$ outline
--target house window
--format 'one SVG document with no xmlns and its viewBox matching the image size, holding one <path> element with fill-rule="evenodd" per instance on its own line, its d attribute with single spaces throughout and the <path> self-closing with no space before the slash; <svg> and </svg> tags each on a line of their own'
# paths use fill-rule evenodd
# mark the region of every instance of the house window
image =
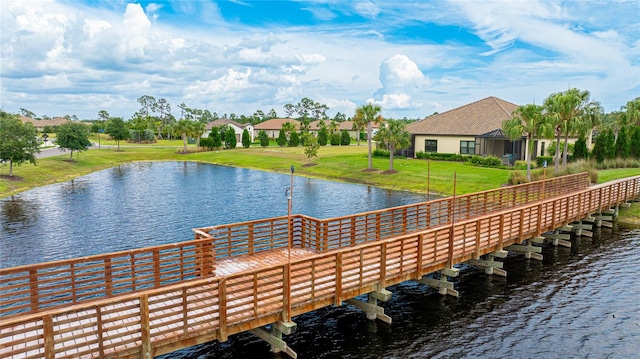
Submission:
<svg viewBox="0 0 640 359">
<path fill-rule="evenodd" d="M 437 140 L 425 140 L 425 152 L 437 152 Z"/>
<path fill-rule="evenodd" d="M 460 141 L 460 154 L 475 154 L 475 141 Z"/>
<path fill-rule="evenodd" d="M 545 152 L 545 142 L 541 142 L 541 150 L 540 155 L 543 156 L 544 156 Z"/>
</svg>

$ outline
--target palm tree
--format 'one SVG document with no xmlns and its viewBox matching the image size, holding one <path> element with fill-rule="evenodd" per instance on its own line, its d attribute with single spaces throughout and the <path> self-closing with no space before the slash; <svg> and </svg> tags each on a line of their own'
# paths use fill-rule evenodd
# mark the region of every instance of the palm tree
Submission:
<svg viewBox="0 0 640 359">
<path fill-rule="evenodd" d="M 395 150 L 399 150 L 407 148 L 411 146 L 411 134 L 405 130 L 405 122 L 402 121 L 389 119 L 376 135 L 375 139 L 385 144 L 390 153 L 390 164 L 388 173 L 396 172 L 393 167 L 394 154 Z"/>
<path fill-rule="evenodd" d="M 357 143 L 359 147 L 360 134 L 364 129 L 367 125 L 367 122 L 365 118 L 356 112 L 356 115 L 352 118 L 353 124 L 353 130 L 356 131 Z"/>
<path fill-rule="evenodd" d="M 356 109 L 355 117 L 362 117 L 367 124 L 367 130 L 368 152 L 368 171 L 373 171 L 372 162 L 372 150 L 371 146 L 372 140 L 372 122 L 378 124 L 382 123 L 384 121 L 383 117 L 379 114 L 381 111 L 381 106 L 373 103 L 368 103 L 361 106 Z"/>
<path fill-rule="evenodd" d="M 547 130 L 548 124 L 544 119 L 543 112 L 543 106 L 532 104 L 528 104 L 523 106 L 519 106 L 514 112 L 512 118 L 503 122 L 502 129 L 509 139 L 513 141 L 524 136 L 528 144 L 527 167 L 527 180 L 531 180 L 531 163 L 532 153 L 534 149 L 534 138 L 538 137 Z"/>
<path fill-rule="evenodd" d="M 173 127 L 174 132 L 180 134 L 182 138 L 184 147 L 183 152 L 186 153 L 187 151 L 187 136 L 191 134 L 192 121 L 182 118 L 184 119 L 179 120 Z"/>
<path fill-rule="evenodd" d="M 206 127 L 205 123 L 198 121 L 196 121 L 191 123 L 191 133 L 195 138 L 196 136 L 196 150 L 198 150 L 200 143 L 200 139 L 202 135 L 205 131 Z"/>
<path fill-rule="evenodd" d="M 551 94 L 544 102 L 544 106 L 547 112 L 547 116 L 554 127 L 556 139 L 555 172 L 559 171 L 560 136 L 564 133 L 563 169 L 566 169 L 568 146 L 568 138 L 571 133 L 575 132 L 576 125 L 575 121 L 580 117 L 586 115 L 590 108 L 596 106 L 594 102 L 589 102 L 590 95 L 589 91 L 581 91 L 575 88 L 573 88 L 564 92 Z"/>
</svg>

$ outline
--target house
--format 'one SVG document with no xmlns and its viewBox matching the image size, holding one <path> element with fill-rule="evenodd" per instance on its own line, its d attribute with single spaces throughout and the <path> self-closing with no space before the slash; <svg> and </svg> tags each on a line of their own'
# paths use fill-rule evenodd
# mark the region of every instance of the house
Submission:
<svg viewBox="0 0 640 359">
<path fill-rule="evenodd" d="M 285 123 L 289 122 L 293 123 L 296 129 L 300 129 L 300 122 L 294 119 L 288 118 L 274 118 L 276 119 L 271 119 L 261 123 L 255 125 L 253 130 L 257 133 L 262 130 L 266 131 L 269 138 L 276 138 L 279 136 L 279 132 L 282 127 Z"/>
<path fill-rule="evenodd" d="M 354 128 L 354 121 L 344 121 L 342 122 L 335 122 L 338 126 L 337 130 L 340 131 L 347 130 L 351 138 L 357 139 L 358 132 Z M 323 120 L 318 120 L 311 122 L 309 126 L 311 132 L 317 133 L 320 128 L 320 121 L 324 121 L 325 126 L 329 129 L 331 122 L 330 118 Z M 374 135 L 380 130 L 380 125 L 372 123 L 372 135 Z M 361 132 L 366 135 L 366 126 Z"/>
<path fill-rule="evenodd" d="M 29 117 L 24 116 L 20 116 L 20 120 L 24 123 L 31 122 L 38 132 L 44 132 L 45 127 L 53 127 L 58 126 L 73 121 L 60 117 L 56 117 L 49 120 L 40 120 Z"/>
<path fill-rule="evenodd" d="M 508 158 L 510 162 L 526 159 L 527 149 L 525 138 L 512 141 L 507 138 L 502 131 L 502 123 L 511 118 L 518 105 L 492 96 L 439 114 L 433 115 L 407 125 L 406 130 L 412 134 L 412 147 L 408 155 L 414 155 L 418 152 L 452 153 L 467 155 L 489 155 Z M 544 139 L 535 139 L 532 159 L 544 154 L 552 140 Z"/>
<path fill-rule="evenodd" d="M 241 124 L 232 120 L 228 119 L 218 119 L 208 123 L 205 127 L 205 131 L 202 137 L 207 137 L 210 133 L 212 128 L 216 127 L 220 128 L 226 126 L 233 128 L 236 135 L 237 144 L 241 143 L 242 134 L 246 128 L 248 132 L 251 140 L 253 142 L 255 137 L 254 128 L 253 124 Z"/>
</svg>

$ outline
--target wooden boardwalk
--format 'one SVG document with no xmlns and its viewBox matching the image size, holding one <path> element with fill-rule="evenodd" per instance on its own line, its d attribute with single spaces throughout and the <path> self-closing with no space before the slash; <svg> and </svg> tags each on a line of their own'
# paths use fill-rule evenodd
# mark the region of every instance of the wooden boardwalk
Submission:
<svg viewBox="0 0 640 359">
<path fill-rule="evenodd" d="M 409 280 L 421 280 L 424 275 L 498 251 L 624 203 L 640 195 L 640 176 L 589 187 L 586 173 L 473 194 L 323 220 L 297 215 L 195 229 L 195 240 L 134 250 L 11 268 L 0 269 L 0 358 L 126 357 L 152 357 L 213 340 L 225 341 L 229 335 L 251 330 L 260 335 L 259 328 L 272 323 L 275 327 L 290 322 L 292 317 L 330 305 L 338 305 L 361 294 L 379 293 L 389 286 Z"/>
</svg>

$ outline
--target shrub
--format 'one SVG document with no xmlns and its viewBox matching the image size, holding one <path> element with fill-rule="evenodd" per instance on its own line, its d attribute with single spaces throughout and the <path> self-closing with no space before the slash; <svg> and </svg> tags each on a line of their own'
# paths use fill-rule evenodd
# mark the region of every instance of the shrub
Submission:
<svg viewBox="0 0 640 359">
<path fill-rule="evenodd" d="M 386 150 L 380 149 L 376 149 L 372 151 L 372 156 L 375 157 L 389 158 L 390 156 L 390 152 Z"/>
<path fill-rule="evenodd" d="M 291 147 L 297 147 L 300 143 L 300 138 L 297 132 L 293 131 L 290 133 L 290 137 L 288 142 L 288 146 Z"/>
<path fill-rule="evenodd" d="M 340 132 L 335 132 L 330 135 L 330 143 L 332 146 L 336 146 L 340 145 L 341 141 L 341 136 Z"/>
<path fill-rule="evenodd" d="M 241 141 L 243 147 L 245 148 L 249 148 L 251 143 L 251 139 L 248 130 L 245 128 L 243 131 Z"/>
<path fill-rule="evenodd" d="M 416 152 L 416 158 L 421 159 L 439 160 L 448 161 L 452 161 L 465 162 L 470 160 L 471 156 L 466 155 L 462 155 L 450 153 L 442 153 L 426 152 L 428 153 L 422 152 Z"/>
<path fill-rule="evenodd" d="M 640 126 L 634 126 L 632 130 L 630 132 L 631 136 L 630 145 L 630 155 L 631 157 L 636 159 L 640 159 Z"/>
<path fill-rule="evenodd" d="M 276 141 L 277 143 L 280 147 L 284 147 L 287 143 L 287 139 L 286 136 L 285 131 L 282 127 L 279 132 L 279 135 Z"/>
<path fill-rule="evenodd" d="M 237 141 L 235 131 L 232 127 L 228 127 L 224 134 L 225 140 L 225 148 L 228 149 L 235 149 L 237 145 Z"/>
<path fill-rule="evenodd" d="M 486 156 L 486 157 L 474 155 L 475 156 L 472 156 L 469 162 L 474 165 L 480 166 L 484 166 L 493 167 L 500 166 L 502 165 L 502 161 L 499 157 L 493 156 Z"/>
<path fill-rule="evenodd" d="M 321 127 L 318 133 L 318 138 L 317 138 L 319 146 L 326 146 L 328 142 L 328 129 L 327 131 L 326 127 Z"/>
<path fill-rule="evenodd" d="M 341 134 L 341 139 L 340 144 L 344 146 L 346 146 L 350 145 L 351 139 L 348 131 L 347 130 L 343 130 Z"/>
<path fill-rule="evenodd" d="M 586 144 L 586 140 L 584 136 L 580 136 L 576 141 L 574 146 L 573 157 L 574 160 L 585 159 L 589 158 L 588 157 L 588 150 Z"/>
<path fill-rule="evenodd" d="M 213 148 L 218 148 L 222 147 L 222 136 L 218 127 L 212 127 L 210 134 L 209 132 L 209 136 L 213 141 Z"/>
<path fill-rule="evenodd" d="M 260 130 L 258 133 L 258 138 L 262 147 L 267 147 L 269 144 L 269 139 L 268 135 L 265 130 Z"/>
<path fill-rule="evenodd" d="M 536 159 L 536 165 L 541 168 L 544 167 L 544 162 L 546 161 L 548 167 L 552 166 L 554 158 L 555 157 L 549 156 L 538 156 Z"/>
<path fill-rule="evenodd" d="M 527 166 L 527 161 L 519 160 L 518 160 L 514 162 L 513 168 L 519 170 L 526 170 Z"/>
<path fill-rule="evenodd" d="M 143 141 L 149 142 L 153 142 L 155 139 L 155 135 L 153 131 L 148 129 L 146 129 L 143 131 L 143 135 L 142 137 Z"/>
<path fill-rule="evenodd" d="M 213 138 L 209 137 L 205 137 L 200 139 L 200 146 L 207 149 L 212 150 L 215 148 Z"/>
<path fill-rule="evenodd" d="M 521 171 L 513 171 L 509 173 L 508 183 L 511 185 L 515 185 L 525 183 L 527 182 L 526 175 L 526 173 Z"/>
</svg>

